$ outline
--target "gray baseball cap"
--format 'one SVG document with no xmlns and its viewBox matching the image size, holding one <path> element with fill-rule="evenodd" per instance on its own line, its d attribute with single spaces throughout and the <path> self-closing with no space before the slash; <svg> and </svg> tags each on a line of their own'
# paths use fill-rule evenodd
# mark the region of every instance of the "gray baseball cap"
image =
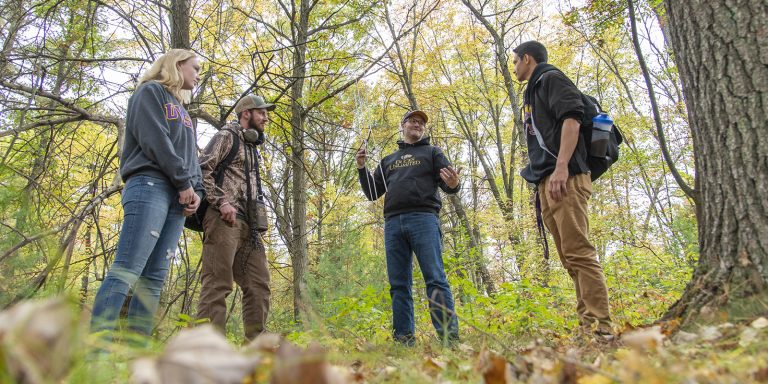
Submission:
<svg viewBox="0 0 768 384">
<path fill-rule="evenodd" d="M 253 109 L 265 109 L 272 112 L 276 107 L 275 105 L 270 103 L 266 103 L 262 97 L 255 95 L 251 94 L 242 98 L 236 105 L 234 110 L 236 114 L 238 114 L 243 111 Z"/>
</svg>

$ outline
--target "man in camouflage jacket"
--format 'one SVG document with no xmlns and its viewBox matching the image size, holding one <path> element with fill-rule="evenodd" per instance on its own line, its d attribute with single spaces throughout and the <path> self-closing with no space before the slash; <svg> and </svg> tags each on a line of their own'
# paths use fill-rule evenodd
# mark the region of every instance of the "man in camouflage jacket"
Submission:
<svg viewBox="0 0 768 384">
<path fill-rule="evenodd" d="M 234 280 L 243 291 L 242 305 L 245 339 L 251 340 L 264 331 L 269 309 L 270 292 L 269 283 L 270 278 L 264 245 L 260 235 L 252 226 L 252 221 L 248 219 L 248 202 L 262 199 L 259 169 L 259 153 L 256 147 L 263 142 L 265 125 L 268 121 L 268 112 L 275 109 L 274 104 L 265 103 L 262 97 L 249 95 L 239 101 L 234 108 L 239 120 L 227 125 L 214 136 L 204 150 L 200 162 L 207 199 L 210 205 L 203 221 L 204 233 L 202 260 L 202 285 L 197 318 L 206 319 L 225 333 L 227 311 L 225 299 L 232 292 Z M 218 186 L 214 179 L 214 171 L 230 153 L 236 140 L 237 153 L 223 172 L 223 179 Z M 247 195 L 249 190 L 251 194 L 250 200 Z"/>
</svg>

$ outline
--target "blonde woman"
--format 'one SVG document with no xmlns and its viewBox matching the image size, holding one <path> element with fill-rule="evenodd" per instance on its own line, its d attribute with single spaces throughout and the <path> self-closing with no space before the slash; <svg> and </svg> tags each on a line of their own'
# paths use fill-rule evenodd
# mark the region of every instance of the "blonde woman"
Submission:
<svg viewBox="0 0 768 384">
<path fill-rule="evenodd" d="M 128 103 L 124 145 L 120 162 L 120 173 L 125 185 L 122 194 L 124 218 L 114 261 L 95 298 L 91 327 L 92 331 L 109 331 L 115 328 L 117 319 L 129 291 L 134 290 L 127 314 L 127 323 L 130 330 L 143 335 L 151 334 L 161 291 L 183 227 L 185 217 L 195 212 L 200 202 L 200 196 L 194 191 L 202 190 L 201 175 L 192 120 L 181 103 L 189 99 L 190 92 L 199 80 L 200 67 L 195 53 L 180 49 L 172 49 L 158 59 L 141 79 L 137 88 Z"/>
</svg>

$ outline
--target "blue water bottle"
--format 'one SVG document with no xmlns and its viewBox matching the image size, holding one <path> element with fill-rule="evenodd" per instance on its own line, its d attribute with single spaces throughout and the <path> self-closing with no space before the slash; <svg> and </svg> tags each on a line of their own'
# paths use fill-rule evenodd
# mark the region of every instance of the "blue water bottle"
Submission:
<svg viewBox="0 0 768 384">
<path fill-rule="evenodd" d="M 592 119 L 593 125 L 591 142 L 589 154 L 596 157 L 605 157 L 606 155 L 608 143 L 614 121 L 611 118 L 607 113 L 600 113 Z"/>
</svg>

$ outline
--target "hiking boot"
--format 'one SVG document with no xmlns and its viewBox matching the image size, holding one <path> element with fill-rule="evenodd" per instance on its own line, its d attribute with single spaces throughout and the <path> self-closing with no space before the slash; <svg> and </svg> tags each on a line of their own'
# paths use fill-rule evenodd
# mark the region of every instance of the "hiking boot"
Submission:
<svg viewBox="0 0 768 384">
<path fill-rule="evenodd" d="M 611 342 L 616 339 L 612 329 L 609 325 L 603 324 L 599 324 L 595 323 L 587 326 L 584 325 L 580 326 L 576 335 L 577 340 L 581 340 L 592 339 L 599 342 Z"/>
<path fill-rule="evenodd" d="M 615 340 L 615 335 L 611 332 L 613 331 L 609 331 L 602 329 L 596 329 L 593 334 L 595 338 L 599 341 L 606 342 L 611 342 Z"/>
</svg>

